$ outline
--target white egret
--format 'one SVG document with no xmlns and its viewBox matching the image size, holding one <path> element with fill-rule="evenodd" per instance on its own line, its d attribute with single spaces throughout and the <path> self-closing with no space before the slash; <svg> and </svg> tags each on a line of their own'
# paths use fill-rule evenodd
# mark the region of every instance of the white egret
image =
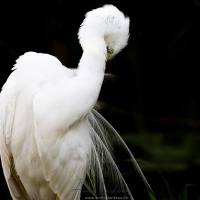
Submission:
<svg viewBox="0 0 200 200">
<path fill-rule="evenodd" d="M 143 177 L 142 173 L 137 163 L 126 145 L 117 133 L 112 127 L 94 108 L 97 101 L 104 77 L 106 61 L 112 58 L 124 48 L 127 44 L 129 36 L 129 18 L 127 17 L 113 5 L 104 5 L 103 7 L 95 9 L 87 13 L 85 18 L 78 32 L 78 36 L 83 52 L 81 59 L 76 69 L 69 69 L 62 65 L 58 59 L 53 56 L 47 54 L 32 52 L 28 52 L 21 56 L 17 60 L 12 72 L 3 87 L 0 96 L 0 147 L 1 159 L 4 175 L 11 195 L 14 200 L 55 200 L 56 198 L 60 200 L 77 200 L 81 198 L 81 189 L 83 185 L 96 197 L 107 198 L 107 186 L 105 180 L 107 174 L 109 182 L 114 182 L 114 189 L 118 188 L 118 196 L 119 190 L 132 199 L 134 199 L 115 162 L 112 150 L 112 141 L 114 140 L 123 146 L 130 155 L 134 164 Z"/>
</svg>

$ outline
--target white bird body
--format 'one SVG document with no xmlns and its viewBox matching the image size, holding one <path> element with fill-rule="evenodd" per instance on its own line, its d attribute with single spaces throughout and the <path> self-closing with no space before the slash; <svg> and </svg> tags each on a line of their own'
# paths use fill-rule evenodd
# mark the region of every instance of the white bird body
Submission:
<svg viewBox="0 0 200 200">
<path fill-rule="evenodd" d="M 66 180 L 72 186 L 71 190 L 79 186 L 73 184 L 72 175 L 77 176 L 80 180 L 85 178 L 85 168 L 83 171 L 84 173 L 78 173 L 80 166 L 84 169 L 83 162 L 86 165 L 87 154 L 90 147 L 89 133 L 83 119 L 70 130 L 70 126 L 80 118 L 77 117 L 88 110 L 86 102 L 84 106 L 80 106 L 81 100 L 76 96 L 78 95 L 74 88 L 67 87 L 70 83 L 70 78 L 74 77 L 76 70 L 70 70 L 65 67 L 55 58 L 49 55 L 30 52 L 20 57 L 15 67 L 16 69 L 11 75 L 4 86 L 1 96 L 1 109 L 5 109 L 1 113 L 13 113 L 13 115 L 6 119 L 1 118 L 1 122 L 6 121 L 6 126 L 13 128 L 7 132 L 6 139 L 6 143 L 9 144 L 11 154 L 14 160 L 15 168 L 25 189 L 32 199 L 55 199 L 55 193 L 50 189 L 48 180 L 53 181 L 56 177 L 52 178 L 53 174 L 58 170 L 64 174 L 60 174 L 61 178 L 70 177 L 70 180 Z M 55 166 L 48 165 L 49 169 L 44 167 L 48 164 L 40 162 L 44 155 L 48 156 L 47 160 Z M 58 168 L 71 163 L 73 165 L 63 169 L 72 169 L 75 171 L 69 172 Z M 65 163 L 67 160 L 71 160 L 75 159 L 74 164 L 73 162 Z M 31 65 L 26 65 L 26 62 L 31 63 Z M 66 186 L 64 191 L 68 192 Z M 4 107 L 2 103 L 7 104 Z M 38 187 L 39 184 L 43 187 Z"/>
<path fill-rule="evenodd" d="M 111 5 L 106 6 L 88 12 L 84 21 L 79 31 L 79 37 L 80 43 L 83 49 L 83 54 L 81 58 L 77 69 L 69 69 L 62 65 L 58 59 L 53 56 L 46 54 L 32 52 L 28 52 L 21 56 L 17 61 L 13 71 L 4 85 L 0 97 L 0 146 L 1 160 L 5 177 L 13 200 L 55 200 L 56 196 L 61 200 L 76 200 L 80 199 L 82 185 L 85 184 L 91 190 L 98 190 L 106 196 L 106 190 L 103 179 L 102 172 L 103 158 L 100 154 L 105 154 L 104 157 L 109 160 L 111 168 L 115 169 L 116 167 L 112 158 L 112 154 L 109 150 L 109 141 L 105 141 L 107 136 L 102 133 L 98 133 L 92 128 L 95 127 L 101 132 L 101 128 L 97 121 L 98 113 L 93 113 L 93 109 L 97 101 L 104 77 L 106 60 L 111 58 L 127 45 L 129 34 L 129 19 L 124 16 L 117 8 Z M 99 181 L 99 186 L 90 186 L 85 183 L 87 175 L 91 181 Z M 116 177 L 123 179 L 117 170 L 114 172 L 110 169 L 112 173 L 116 173 Z M 108 52 L 108 58 L 107 57 L 107 52 L 110 48 L 114 50 L 114 54 Z M 93 177 L 93 172 L 99 173 Z M 129 190 L 128 194 L 132 197 Z M 99 121 L 103 121 L 102 117 Z M 116 134 L 113 129 L 113 134 Z"/>
</svg>

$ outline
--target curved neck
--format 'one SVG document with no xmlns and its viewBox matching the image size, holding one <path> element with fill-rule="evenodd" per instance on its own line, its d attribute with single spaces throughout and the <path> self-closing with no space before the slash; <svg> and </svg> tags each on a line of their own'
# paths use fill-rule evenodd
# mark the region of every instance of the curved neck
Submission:
<svg viewBox="0 0 200 200">
<path fill-rule="evenodd" d="M 71 95 L 70 93 L 70 97 L 74 99 L 72 107 L 76 107 L 78 112 L 77 114 L 74 110 L 73 113 L 74 117 L 77 121 L 77 116 L 83 116 L 88 114 L 93 108 L 98 98 L 101 88 L 104 77 L 106 58 L 104 54 L 100 49 L 95 49 L 97 50 L 92 52 L 90 51 L 84 51 L 79 63 L 77 71 L 77 75 L 70 81 L 73 81 L 73 89 Z"/>
<path fill-rule="evenodd" d="M 81 76 L 86 78 L 86 80 L 84 81 L 91 80 L 92 80 L 97 83 L 100 81 L 102 83 L 104 76 L 106 61 L 106 46 L 105 42 L 102 38 L 90 37 L 89 39 L 88 37 L 88 42 L 83 51 L 83 53 L 78 65 L 77 74 L 77 76 Z"/>
<path fill-rule="evenodd" d="M 92 78 L 94 77 L 96 79 L 101 78 L 101 75 L 104 74 L 105 70 L 105 68 L 106 60 L 104 55 L 99 55 L 95 54 L 95 52 L 90 53 L 88 52 L 84 52 L 81 58 L 78 66 L 77 73 L 78 76 L 82 75 L 88 76 L 85 78 Z"/>
</svg>

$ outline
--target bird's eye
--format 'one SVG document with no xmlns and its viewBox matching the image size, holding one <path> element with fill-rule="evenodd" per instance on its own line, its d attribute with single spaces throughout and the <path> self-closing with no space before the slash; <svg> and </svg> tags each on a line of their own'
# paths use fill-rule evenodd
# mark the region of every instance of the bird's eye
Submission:
<svg viewBox="0 0 200 200">
<path fill-rule="evenodd" d="M 111 58 L 114 52 L 114 49 L 112 48 L 107 47 L 107 57 L 108 59 Z"/>
</svg>

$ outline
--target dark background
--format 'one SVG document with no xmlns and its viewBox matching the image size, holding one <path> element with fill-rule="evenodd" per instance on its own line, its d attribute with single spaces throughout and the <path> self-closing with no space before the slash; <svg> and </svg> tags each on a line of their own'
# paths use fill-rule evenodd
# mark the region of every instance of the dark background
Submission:
<svg viewBox="0 0 200 200">
<path fill-rule="evenodd" d="M 200 55 L 200 1 L 196 0 L 156 0 L 152 1 L 146 0 L 138 0 L 94 1 L 90 0 L 80 1 L 53 0 L 47 1 L 20 1 L 9 0 L 0 2 L 0 87 L 4 84 L 16 59 L 22 54 L 28 51 L 34 51 L 52 54 L 59 58 L 64 65 L 70 67 L 76 67 L 83 52 L 78 42 L 77 33 L 86 12 L 106 4 L 113 4 L 130 17 L 130 38 L 128 46 L 113 59 L 107 63 L 107 72 L 114 74 L 116 78 L 104 82 L 99 98 L 100 111 L 122 136 L 138 161 L 156 196 L 160 200 L 172 200 L 181 199 L 187 191 L 187 199 L 195 200 L 200 198 L 200 186 L 199 175 L 200 158 L 199 154 L 200 150 L 200 96 L 199 91 L 200 81 L 199 77 Z M 123 173 L 129 184 L 136 200 L 141 198 L 143 192 L 140 180 L 136 177 L 134 181 L 135 173 L 124 167 Z M 2 172 L 1 173 L 1 182 L 0 193 L 1 199 L 10 199 Z M 118 152 L 119 157 L 123 156 Z"/>
</svg>

